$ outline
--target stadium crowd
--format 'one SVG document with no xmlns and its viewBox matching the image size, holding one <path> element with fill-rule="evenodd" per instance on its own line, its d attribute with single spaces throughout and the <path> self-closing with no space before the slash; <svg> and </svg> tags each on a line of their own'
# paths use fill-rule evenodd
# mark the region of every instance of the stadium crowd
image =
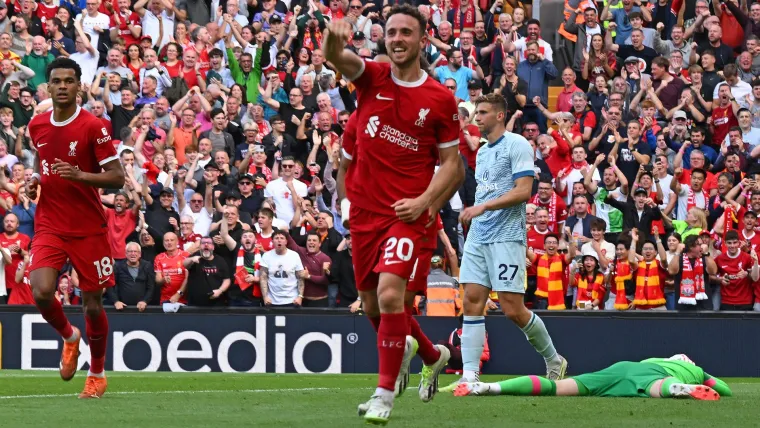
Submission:
<svg viewBox="0 0 760 428">
<path fill-rule="evenodd" d="M 321 50 L 326 22 L 343 18 L 355 29 L 348 48 L 367 60 L 383 60 L 383 20 L 396 0 L 376 4 L 360 0 L 226 0 L 59 1 L 14 0 L 0 5 L 0 194 L 4 231 L 0 237 L 0 295 L 11 304 L 33 303 L 28 283 L 29 244 L 34 234 L 35 202 L 25 195 L 25 181 L 31 178 L 35 150 L 25 127 L 34 115 L 52 108 L 45 77 L 45 68 L 56 56 L 69 56 L 82 67 L 81 105 L 102 120 L 105 133 L 111 134 L 128 178 L 124 188 L 102 191 L 115 263 L 103 268 L 115 272 L 117 285 L 104 296 L 115 309 L 163 304 L 166 311 L 176 311 L 181 305 L 346 307 L 360 310 L 353 274 L 350 235 L 343 224 L 335 190 L 342 138 L 356 103 L 351 82 L 333 70 Z M 432 260 L 419 260 L 421 268 L 430 268 L 428 296 L 419 310 L 429 315 L 455 315 L 460 308 L 457 265 L 467 231 L 457 222 L 460 210 L 475 203 L 475 160 L 481 140 L 474 113 L 474 99 L 487 92 L 501 92 L 509 107 L 508 129 L 521 134 L 534 146 L 536 175 L 531 203 L 527 205 L 526 302 L 539 309 L 760 310 L 760 287 L 756 248 L 760 241 L 760 166 L 760 3 L 674 0 L 601 2 L 566 0 L 562 26 L 545 30 L 532 15 L 532 4 L 509 0 L 434 0 L 417 5 L 428 21 L 428 42 L 424 48 L 429 74 L 452 92 L 459 103 L 460 150 L 467 174 L 463 187 L 439 215 L 439 249 Z M 58 296 L 66 304 L 78 300 L 77 274 L 68 267 L 60 278 Z M 559 79 L 562 86 L 554 105 L 549 105 L 549 85 Z M 541 37 L 557 31 L 556 42 Z M 75 154 L 77 142 L 66 142 Z"/>
</svg>

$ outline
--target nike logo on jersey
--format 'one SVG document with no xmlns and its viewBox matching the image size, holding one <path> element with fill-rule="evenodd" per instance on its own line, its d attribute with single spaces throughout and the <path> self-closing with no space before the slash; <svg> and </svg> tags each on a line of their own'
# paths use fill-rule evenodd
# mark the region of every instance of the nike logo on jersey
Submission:
<svg viewBox="0 0 760 428">
<path fill-rule="evenodd" d="M 38 149 L 40 147 L 42 147 L 48 144 L 49 143 L 38 143 L 37 145 Z"/>
<path fill-rule="evenodd" d="M 395 261 L 386 261 L 385 264 L 387 265 L 391 265 L 401 263 L 401 261 L 397 260 Z"/>
<path fill-rule="evenodd" d="M 393 99 L 394 98 L 390 98 L 382 96 L 379 94 L 377 94 L 376 97 L 379 100 L 385 100 L 392 101 Z"/>
<path fill-rule="evenodd" d="M 107 278 L 102 280 L 99 280 L 99 285 L 101 285 L 107 282 L 110 277 Z"/>
</svg>

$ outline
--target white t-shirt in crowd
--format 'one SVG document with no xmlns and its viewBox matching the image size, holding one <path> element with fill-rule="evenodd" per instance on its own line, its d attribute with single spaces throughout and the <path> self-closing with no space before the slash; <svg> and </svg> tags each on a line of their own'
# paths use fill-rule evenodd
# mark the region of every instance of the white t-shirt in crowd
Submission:
<svg viewBox="0 0 760 428">
<path fill-rule="evenodd" d="M 565 201 L 569 209 L 572 205 L 572 192 L 573 184 L 580 181 L 583 181 L 583 175 L 579 169 L 572 169 L 566 176 L 562 178 L 566 185 L 567 193 L 565 197 Z M 598 183 L 600 181 L 600 177 L 599 170 L 595 168 L 592 180 Z M 585 167 L 590 169 L 590 166 Z"/>
<path fill-rule="evenodd" d="M 281 177 L 268 183 L 264 192 L 264 197 L 272 197 L 276 206 L 276 217 L 289 225 L 294 216 L 295 212 L 293 205 L 293 199 L 287 184 Z M 298 195 L 303 198 L 307 196 L 308 190 L 306 184 L 293 178 L 293 185 Z"/>
<path fill-rule="evenodd" d="M 8 296 L 6 285 L 5 264 L 4 259 L 0 255 L 0 296 Z M 0 247 L 0 251 L 5 252 L 9 257 L 11 256 L 10 252 L 6 249 Z M 17 286 L 29 286 L 23 283 Z M 20 263 L 19 267 L 23 266 Z M 15 276 L 15 271 L 14 274 Z"/>
<path fill-rule="evenodd" d="M 185 206 L 180 215 L 183 216 L 188 216 L 192 218 L 194 222 L 193 232 L 200 235 L 204 237 L 209 236 L 209 230 L 213 219 L 204 206 L 198 213 L 194 213 L 190 208 L 189 203 L 185 205 Z"/>
<path fill-rule="evenodd" d="M 94 55 L 88 51 L 82 52 L 84 53 L 77 52 L 69 56 L 69 58 L 75 61 L 80 66 L 82 73 L 81 82 L 87 84 L 92 84 L 95 77 L 95 71 L 96 71 L 99 58 L 99 53 L 96 51 Z"/>
<path fill-rule="evenodd" d="M 285 254 L 281 255 L 277 254 L 276 250 L 270 250 L 263 255 L 261 261 L 261 267 L 268 269 L 268 295 L 271 300 L 273 305 L 281 305 L 292 304 L 294 300 L 298 297 L 298 279 L 295 273 L 304 269 L 299 254 L 287 248 Z"/>
<path fill-rule="evenodd" d="M 149 10 L 145 8 L 145 13 L 142 18 L 142 28 L 143 26 L 142 36 L 151 36 L 154 45 L 159 45 L 159 49 L 170 42 L 174 32 L 175 18 L 174 13 L 168 14 L 165 10 L 161 12 L 161 14 L 163 25 L 163 40 L 158 41 L 160 30 L 158 18 Z"/>
<path fill-rule="evenodd" d="M 690 190 L 690 186 L 686 184 L 681 184 L 681 191 L 678 197 L 676 219 L 685 221 L 687 216 L 687 207 L 688 197 Z M 706 209 L 709 197 L 705 198 L 704 194 L 701 190 L 700 192 L 695 192 L 694 197 L 694 203 L 697 208 Z M 662 186 L 662 181 L 660 183 Z"/>
<path fill-rule="evenodd" d="M 96 16 L 92 17 L 85 11 L 77 15 L 75 20 L 78 21 L 83 15 L 82 27 L 85 33 L 91 35 L 90 43 L 98 51 L 100 34 L 93 29 L 98 26 L 102 30 L 107 30 L 110 26 L 110 19 L 108 15 L 98 12 Z M 107 31 L 104 37 L 109 37 Z M 98 67 L 96 63 L 96 67 L 92 69 L 94 74 L 94 69 Z M 91 81 L 85 82 L 90 83 Z"/>
</svg>

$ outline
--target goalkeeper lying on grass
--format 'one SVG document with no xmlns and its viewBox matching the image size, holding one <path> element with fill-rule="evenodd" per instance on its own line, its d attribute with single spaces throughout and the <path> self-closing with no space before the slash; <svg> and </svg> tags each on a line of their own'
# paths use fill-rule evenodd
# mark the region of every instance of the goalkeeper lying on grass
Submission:
<svg viewBox="0 0 760 428">
<path fill-rule="evenodd" d="M 642 397 L 665 398 L 689 398 L 712 401 L 719 400 L 720 396 L 731 396 L 732 392 L 725 382 L 706 373 L 685 355 L 679 354 L 667 359 L 652 358 L 638 362 L 619 362 L 603 370 L 558 381 L 553 381 L 539 376 L 525 376 L 494 383 L 477 382 L 460 384 L 453 393 L 457 396 L 477 395 L 556 396 Z"/>
</svg>

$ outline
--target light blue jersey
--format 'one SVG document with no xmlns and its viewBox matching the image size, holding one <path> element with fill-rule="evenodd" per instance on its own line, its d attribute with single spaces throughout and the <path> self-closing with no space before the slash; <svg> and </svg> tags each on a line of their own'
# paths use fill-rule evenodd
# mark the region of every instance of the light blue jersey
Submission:
<svg viewBox="0 0 760 428">
<path fill-rule="evenodd" d="M 506 132 L 501 138 L 492 144 L 482 145 L 477 154 L 475 175 L 477 183 L 475 198 L 476 205 L 499 198 L 513 188 L 516 179 L 523 177 L 534 177 L 534 163 L 531 145 L 524 137 L 510 132 Z M 475 243 L 484 244 L 500 242 L 513 242 L 526 245 L 526 203 L 499 210 L 486 211 L 480 216 L 473 219 L 467 240 Z"/>
</svg>

